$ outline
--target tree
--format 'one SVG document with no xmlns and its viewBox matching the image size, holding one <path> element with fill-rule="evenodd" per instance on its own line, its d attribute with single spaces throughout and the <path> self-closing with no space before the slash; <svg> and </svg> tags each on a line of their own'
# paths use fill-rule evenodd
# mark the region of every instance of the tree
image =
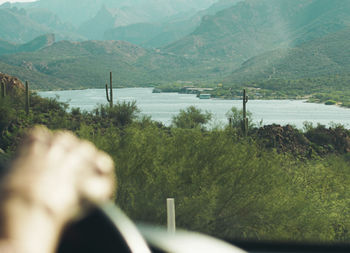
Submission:
<svg viewBox="0 0 350 253">
<path fill-rule="evenodd" d="M 212 116 L 212 115 L 209 111 L 204 112 L 203 111 L 193 106 L 191 106 L 183 110 L 180 110 L 180 113 L 172 118 L 172 122 L 173 126 L 180 128 L 191 128 L 189 129 L 197 128 L 201 128 L 203 129 L 205 124 L 206 124 L 211 120 Z"/>
<path fill-rule="evenodd" d="M 130 102 L 122 101 L 124 102 L 119 102 L 115 105 L 113 105 L 113 107 L 102 105 L 98 108 L 96 108 L 94 112 L 97 117 L 99 117 L 107 123 L 109 122 L 118 127 L 123 127 L 130 124 L 137 118 L 138 114 L 140 111 L 137 106 L 135 101 Z"/>
</svg>

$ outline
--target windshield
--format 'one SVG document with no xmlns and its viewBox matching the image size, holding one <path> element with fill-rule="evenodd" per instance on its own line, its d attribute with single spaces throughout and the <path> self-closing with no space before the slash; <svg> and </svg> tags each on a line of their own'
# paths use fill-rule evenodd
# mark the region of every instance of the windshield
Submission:
<svg viewBox="0 0 350 253">
<path fill-rule="evenodd" d="M 162 0 L 124 0 L 70 0 L 0 1 L 0 163 L 3 171 L 20 146 L 26 132 L 36 125 L 43 125 L 52 130 L 64 129 L 72 132 L 80 138 L 90 141 L 113 158 L 117 180 L 115 203 L 134 221 L 160 225 L 167 225 L 166 199 L 174 199 L 176 227 L 200 232 L 231 241 L 250 241 L 350 243 L 350 173 L 350 113 L 350 50 L 350 0 Z"/>
</svg>

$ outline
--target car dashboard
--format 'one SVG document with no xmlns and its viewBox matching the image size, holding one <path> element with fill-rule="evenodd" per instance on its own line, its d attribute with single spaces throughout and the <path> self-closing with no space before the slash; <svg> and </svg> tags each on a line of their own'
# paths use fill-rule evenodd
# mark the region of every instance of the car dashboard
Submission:
<svg viewBox="0 0 350 253">
<path fill-rule="evenodd" d="M 260 242 L 244 241 L 220 240 L 200 233 L 178 230 L 174 233 L 170 233 L 166 229 L 150 225 L 140 224 L 136 226 L 118 207 L 112 204 L 106 204 L 106 205 L 94 208 L 86 217 L 68 226 L 65 230 L 61 238 L 56 253 L 74 253 L 78 252 L 91 253 L 120 253 L 128 252 L 137 253 L 162 253 L 166 252 L 183 253 L 198 252 L 202 253 L 211 252 L 223 252 L 240 253 L 249 252 L 253 253 L 284 252 L 297 253 L 301 252 L 305 253 L 310 252 L 350 252 L 350 245 L 342 244 L 314 244 L 292 243 Z"/>
</svg>

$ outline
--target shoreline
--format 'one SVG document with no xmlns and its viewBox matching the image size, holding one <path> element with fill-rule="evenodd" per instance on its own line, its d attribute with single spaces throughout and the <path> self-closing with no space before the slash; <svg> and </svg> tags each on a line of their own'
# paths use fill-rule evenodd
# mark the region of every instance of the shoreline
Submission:
<svg viewBox="0 0 350 253">
<path fill-rule="evenodd" d="M 306 95 L 308 96 L 298 98 L 274 97 L 260 97 L 258 98 L 250 97 L 250 100 L 259 101 L 281 101 L 285 100 L 292 101 L 302 101 L 305 103 L 321 104 L 329 106 L 334 106 L 339 107 L 345 109 L 350 109 L 350 107 L 343 106 L 341 102 L 334 101 L 337 103 L 331 104 L 326 104 L 327 101 L 318 101 L 312 100 L 312 96 L 310 95 Z M 106 88 L 98 87 L 96 88 L 88 88 L 66 89 L 44 90 L 32 90 L 35 92 L 39 92 L 72 91 L 94 90 L 103 90 Z M 209 100 L 213 100 L 238 101 L 242 99 L 238 97 L 233 98 L 219 97 L 214 96 L 209 99 Z M 145 86 L 139 86 L 137 87 L 116 87 L 112 89 L 155 89 L 155 87 Z M 152 92 L 156 94 L 165 93 L 174 93 L 178 94 L 197 95 L 195 94 L 182 93 L 178 91 L 162 91 L 158 92 Z"/>
<path fill-rule="evenodd" d="M 350 109 L 350 106 L 344 106 L 342 102 L 330 100 L 320 101 L 322 100 L 314 99 L 312 96 L 314 95 L 307 95 L 303 97 L 294 98 L 296 97 L 293 97 L 267 97 L 259 96 L 259 98 L 249 97 L 249 100 L 259 100 L 263 101 L 270 100 L 284 100 L 297 101 L 304 100 L 306 103 L 323 104 L 327 106 L 334 106 L 332 105 L 346 109 Z M 222 96 L 215 96 L 209 92 L 207 93 L 212 95 L 213 96 L 209 99 L 226 100 L 242 100 L 242 98 L 240 97 L 229 98 Z M 159 92 L 154 92 L 157 93 L 171 93 L 188 94 L 186 93 L 182 93 L 178 91 L 161 91 L 161 89 L 158 89 Z M 192 94 L 195 95 L 197 94 Z"/>
</svg>

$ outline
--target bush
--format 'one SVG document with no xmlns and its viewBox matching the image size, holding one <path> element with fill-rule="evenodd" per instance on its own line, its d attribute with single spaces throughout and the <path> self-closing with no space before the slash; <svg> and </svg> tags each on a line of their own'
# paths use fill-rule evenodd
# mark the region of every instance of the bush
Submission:
<svg viewBox="0 0 350 253">
<path fill-rule="evenodd" d="M 325 105 L 333 105 L 337 104 L 337 102 L 333 100 L 327 100 L 325 103 Z"/>
<path fill-rule="evenodd" d="M 199 109 L 193 106 L 191 106 L 184 110 L 180 110 L 180 113 L 176 116 L 173 117 L 172 122 L 173 126 L 177 127 L 178 128 L 186 128 L 190 129 L 199 128 L 204 129 L 204 125 L 208 123 L 211 119 L 212 118 L 212 114 L 208 112 L 203 112 Z"/>
<path fill-rule="evenodd" d="M 107 126 L 111 123 L 113 125 L 117 127 L 124 127 L 130 124 L 137 118 L 140 111 L 136 105 L 136 101 L 128 102 L 122 101 L 124 102 L 119 102 L 111 108 L 109 105 L 102 105 L 98 108 L 94 110 L 94 114 L 98 117 L 97 121 L 100 121 L 102 125 Z"/>
</svg>

